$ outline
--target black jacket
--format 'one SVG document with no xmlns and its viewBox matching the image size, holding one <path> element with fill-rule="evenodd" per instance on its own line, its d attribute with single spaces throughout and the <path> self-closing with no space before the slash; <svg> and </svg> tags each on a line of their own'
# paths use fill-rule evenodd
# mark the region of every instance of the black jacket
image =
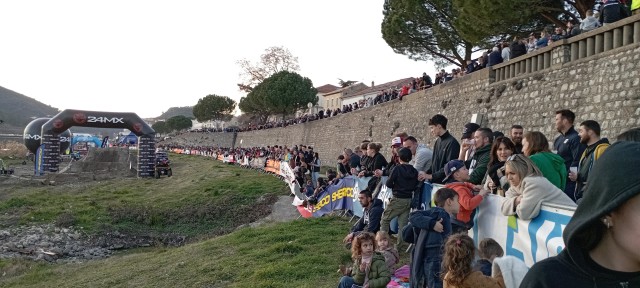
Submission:
<svg viewBox="0 0 640 288">
<path fill-rule="evenodd" d="M 365 177 L 370 177 L 374 175 L 374 171 L 378 169 L 381 169 L 388 166 L 388 163 L 382 154 L 378 153 L 376 153 L 373 157 L 369 157 L 364 161 L 366 161 L 365 165 Z"/>
<path fill-rule="evenodd" d="M 527 50 L 525 45 L 520 41 L 514 41 L 510 46 L 511 55 L 511 59 L 524 55 L 525 55 Z"/>
<path fill-rule="evenodd" d="M 378 232 L 380 228 L 380 221 L 384 210 L 383 203 L 381 199 L 372 199 L 373 202 L 370 208 L 364 210 L 363 215 L 352 227 L 351 232 L 354 233 L 354 237 L 361 232 L 369 232 L 374 234 Z"/>
<path fill-rule="evenodd" d="M 566 248 L 557 256 L 546 259 L 535 264 L 529 271 L 521 284 L 520 288 L 549 288 L 553 287 L 574 288 L 592 287 L 605 288 L 640 287 L 640 272 L 625 273 L 609 270 L 597 264 L 590 258 L 589 253 L 592 248 L 585 247 L 583 234 L 594 234 L 593 227 L 602 225 L 601 218 L 615 210 L 630 199 L 640 195 L 640 178 L 635 170 L 620 167 L 636 167 L 640 160 L 640 143 L 623 141 L 610 146 L 594 166 L 590 176 L 598 180 L 589 184 L 582 200 L 563 232 L 563 238 Z"/>
<path fill-rule="evenodd" d="M 458 141 L 447 131 L 441 136 L 437 139 L 434 145 L 432 162 L 432 166 L 426 174 L 432 174 L 432 183 L 437 183 L 442 184 L 445 177 L 444 168 L 445 164 L 451 160 L 458 158 L 460 150 L 460 146 Z"/>
<path fill-rule="evenodd" d="M 564 159 L 566 169 L 568 172 L 570 167 L 578 167 L 581 155 L 586 147 L 586 145 L 580 143 L 580 139 L 579 135 L 575 129 L 572 127 L 564 134 L 562 134 L 557 137 L 554 142 L 554 150 L 556 150 L 558 155 Z M 570 180 L 567 176 L 564 192 L 575 201 L 575 196 L 576 182 Z"/>
<path fill-rule="evenodd" d="M 392 189 L 393 197 L 398 198 L 412 198 L 413 194 L 418 183 L 418 172 L 412 165 L 406 164 L 400 164 L 395 166 L 386 182 L 386 186 Z"/>
</svg>

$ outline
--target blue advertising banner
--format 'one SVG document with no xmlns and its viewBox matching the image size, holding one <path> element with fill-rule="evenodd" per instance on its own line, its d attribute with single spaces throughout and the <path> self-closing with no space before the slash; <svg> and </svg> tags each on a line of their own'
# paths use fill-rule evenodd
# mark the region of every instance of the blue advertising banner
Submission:
<svg viewBox="0 0 640 288">
<path fill-rule="evenodd" d="M 351 210 L 353 207 L 353 191 L 355 183 L 354 179 L 350 178 L 344 178 L 335 185 L 330 186 L 317 197 L 318 203 L 314 206 L 312 211 L 313 217 L 318 217 L 336 210 Z"/>
</svg>

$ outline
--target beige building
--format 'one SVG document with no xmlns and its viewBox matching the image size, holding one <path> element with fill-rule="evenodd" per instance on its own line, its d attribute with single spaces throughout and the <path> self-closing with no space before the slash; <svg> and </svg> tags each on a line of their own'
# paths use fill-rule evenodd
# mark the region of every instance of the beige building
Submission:
<svg viewBox="0 0 640 288">
<path fill-rule="evenodd" d="M 327 93 L 323 95 L 324 99 L 324 103 L 321 104 L 325 108 L 325 112 L 328 108 L 329 109 L 333 110 L 337 108 L 342 108 L 342 99 L 349 96 L 349 95 L 357 93 L 370 87 L 362 83 L 357 83 L 350 86 L 346 87 Z"/>
<path fill-rule="evenodd" d="M 343 105 L 348 105 L 358 103 L 362 100 L 367 100 L 370 98 L 374 98 L 382 91 L 386 91 L 390 89 L 396 90 L 401 89 L 403 85 L 409 84 L 415 78 L 410 77 L 401 79 L 377 85 L 373 82 L 371 83 L 371 87 L 362 90 L 358 92 L 352 93 L 343 97 L 341 101 Z"/>
</svg>

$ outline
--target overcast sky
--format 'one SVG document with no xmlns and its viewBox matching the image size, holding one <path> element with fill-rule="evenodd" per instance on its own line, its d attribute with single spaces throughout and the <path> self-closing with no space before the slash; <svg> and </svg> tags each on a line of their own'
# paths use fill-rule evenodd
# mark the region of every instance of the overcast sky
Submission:
<svg viewBox="0 0 640 288">
<path fill-rule="evenodd" d="M 193 106 L 201 98 L 209 94 L 229 96 L 237 101 L 244 95 L 237 87 L 240 70 L 235 61 L 245 58 L 255 62 L 267 47 L 284 45 L 298 58 L 302 75 L 311 79 L 316 87 L 326 84 L 337 85 L 338 79 L 362 81 L 369 86 L 372 80 L 379 84 L 428 72 L 433 78 L 435 71 L 432 63 L 412 61 L 403 55 L 395 54 L 382 38 L 380 30 L 384 0 L 303 1 L 273 0 L 146 1 L 57 1 L 1 0 L 0 9 L 0 85 L 60 109 L 135 112 L 142 117 L 155 117 L 173 106 Z"/>
</svg>

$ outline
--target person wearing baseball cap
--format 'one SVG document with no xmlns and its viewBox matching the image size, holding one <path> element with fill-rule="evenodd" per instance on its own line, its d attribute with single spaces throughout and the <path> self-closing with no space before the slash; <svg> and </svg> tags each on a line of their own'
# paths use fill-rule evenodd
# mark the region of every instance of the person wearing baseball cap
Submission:
<svg viewBox="0 0 640 288">
<path fill-rule="evenodd" d="M 472 158 L 476 150 L 474 144 L 475 144 L 474 139 L 474 133 L 480 128 L 479 124 L 470 122 L 464 125 L 461 141 L 462 145 L 460 150 L 460 154 L 458 158 L 459 159 L 466 161 Z"/>
<path fill-rule="evenodd" d="M 490 191 L 485 189 L 481 189 L 481 185 L 477 185 L 467 182 L 469 179 L 469 172 L 462 160 L 451 160 L 444 167 L 446 177 L 445 178 L 446 187 L 454 190 L 458 195 L 458 199 L 460 206 L 459 212 L 454 219 L 451 219 L 452 229 L 452 233 L 465 233 L 473 227 L 473 217 L 475 213 L 475 210 L 480 204 L 484 198 Z M 478 195 L 474 195 L 474 191 L 479 191 Z"/>
</svg>

